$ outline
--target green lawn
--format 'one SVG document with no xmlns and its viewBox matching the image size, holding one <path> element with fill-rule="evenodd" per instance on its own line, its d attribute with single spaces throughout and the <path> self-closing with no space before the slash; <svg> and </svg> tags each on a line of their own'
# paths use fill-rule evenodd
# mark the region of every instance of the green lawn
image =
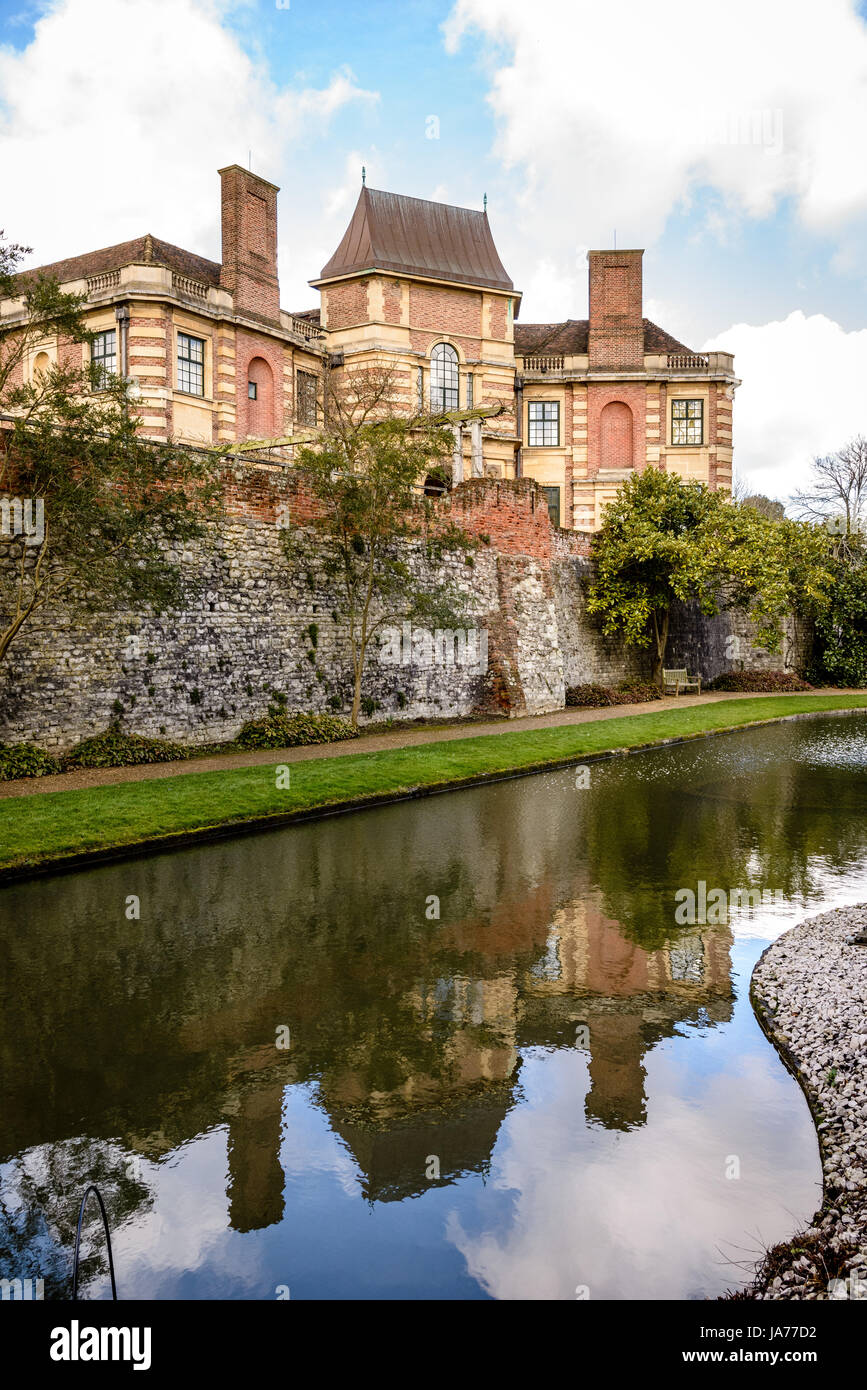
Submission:
<svg viewBox="0 0 867 1390">
<path fill-rule="evenodd" d="M 867 694 L 850 696 L 785 696 L 715 703 L 544 730 L 478 736 L 403 749 L 292 763 L 290 788 L 277 788 L 274 764 L 0 800 L 0 871 L 55 861 L 86 852 L 136 845 L 155 839 L 270 818 L 423 788 L 434 788 L 487 775 L 543 767 L 605 752 L 804 712 L 867 707 Z"/>
</svg>

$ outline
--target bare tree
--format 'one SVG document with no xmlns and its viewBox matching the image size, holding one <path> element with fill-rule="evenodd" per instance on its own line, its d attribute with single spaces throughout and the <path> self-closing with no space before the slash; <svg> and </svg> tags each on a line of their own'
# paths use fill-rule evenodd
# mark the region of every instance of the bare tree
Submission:
<svg viewBox="0 0 867 1390">
<path fill-rule="evenodd" d="M 785 516 L 785 507 L 783 503 L 777 500 L 769 498 L 765 494 L 748 493 L 741 500 L 740 505 L 751 508 L 771 521 L 782 521 Z"/>
<path fill-rule="evenodd" d="M 833 517 L 845 518 L 845 534 L 858 531 L 867 517 L 867 438 L 861 434 L 831 455 L 815 458 L 813 464 L 813 481 L 809 487 L 795 494 L 792 501 L 801 519 L 817 522 L 824 522 Z"/>
<path fill-rule="evenodd" d="M 447 515 L 437 516 L 428 498 L 419 497 L 419 482 L 432 474 L 447 484 L 454 442 L 446 417 L 414 414 L 404 380 L 391 365 L 370 365 L 345 369 L 327 369 L 323 378 L 323 429 L 316 439 L 297 448 L 295 464 L 322 509 L 310 536 L 300 528 L 283 534 L 287 558 L 297 566 L 302 555 L 316 556 L 333 585 L 336 608 L 346 626 L 351 654 L 352 678 L 351 724 L 357 726 L 366 664 L 373 640 L 385 625 L 414 620 L 449 629 L 461 626 L 467 599 L 453 577 L 439 572 L 439 562 L 448 551 L 470 550 L 472 541 Z M 416 546 L 420 565 L 411 564 L 407 547 Z"/>
</svg>

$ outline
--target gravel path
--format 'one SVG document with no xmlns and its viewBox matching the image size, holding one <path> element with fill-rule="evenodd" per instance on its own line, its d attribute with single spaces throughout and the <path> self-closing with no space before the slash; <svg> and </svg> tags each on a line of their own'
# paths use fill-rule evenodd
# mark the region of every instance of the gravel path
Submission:
<svg viewBox="0 0 867 1390">
<path fill-rule="evenodd" d="M 763 953 L 752 975 L 752 998 L 760 1022 L 804 1088 L 818 1128 L 824 1183 L 824 1202 L 809 1228 L 772 1250 L 759 1268 L 754 1282 L 737 1297 L 769 1299 L 867 1298 L 867 903 L 812 917 L 789 931 Z"/>
</svg>

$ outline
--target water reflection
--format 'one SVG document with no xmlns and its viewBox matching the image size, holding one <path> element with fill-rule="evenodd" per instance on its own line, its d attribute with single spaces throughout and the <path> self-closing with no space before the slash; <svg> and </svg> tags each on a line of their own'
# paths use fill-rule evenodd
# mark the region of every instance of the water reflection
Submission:
<svg viewBox="0 0 867 1390">
<path fill-rule="evenodd" d="M 570 772 L 523 780 L 2 891 L 0 1266 L 45 1277 L 47 1296 L 68 1294 L 76 1204 L 86 1181 L 97 1180 L 108 1198 L 122 1297 L 271 1297 L 282 1283 L 296 1296 L 571 1297 L 581 1283 L 596 1297 L 711 1296 L 740 1278 L 732 1261 L 812 1212 L 819 1173 L 813 1133 L 800 1094 L 758 1032 L 742 988 L 763 941 L 812 903 L 862 894 L 867 718 L 854 716 L 763 731 L 594 767 L 590 789 L 576 789 Z M 674 926 L 674 891 L 697 882 L 780 890 L 787 904 L 717 925 Z M 85 1272 L 97 1294 L 104 1271 L 96 1239 Z M 726 1180 L 725 1159 L 740 1156 L 742 1179 Z M 140 897 L 141 920 L 125 920 L 125 899 Z M 431 894 L 440 898 L 440 919 L 425 915 Z M 280 1028 L 290 1029 L 289 1051 L 274 1045 Z"/>
</svg>

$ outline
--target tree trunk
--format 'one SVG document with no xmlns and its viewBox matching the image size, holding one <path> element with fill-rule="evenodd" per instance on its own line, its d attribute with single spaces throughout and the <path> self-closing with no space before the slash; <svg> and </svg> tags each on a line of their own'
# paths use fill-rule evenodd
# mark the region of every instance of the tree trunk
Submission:
<svg viewBox="0 0 867 1390">
<path fill-rule="evenodd" d="M 361 695 L 362 673 L 362 668 L 359 663 L 355 669 L 353 700 L 350 717 L 350 722 L 353 729 L 357 729 Z"/>
<path fill-rule="evenodd" d="M 653 682 L 662 690 L 663 683 L 662 676 L 670 622 L 670 609 L 665 609 L 660 620 L 655 609 L 652 614 L 652 620 L 655 643 L 655 647 L 653 671 Z"/>
</svg>

